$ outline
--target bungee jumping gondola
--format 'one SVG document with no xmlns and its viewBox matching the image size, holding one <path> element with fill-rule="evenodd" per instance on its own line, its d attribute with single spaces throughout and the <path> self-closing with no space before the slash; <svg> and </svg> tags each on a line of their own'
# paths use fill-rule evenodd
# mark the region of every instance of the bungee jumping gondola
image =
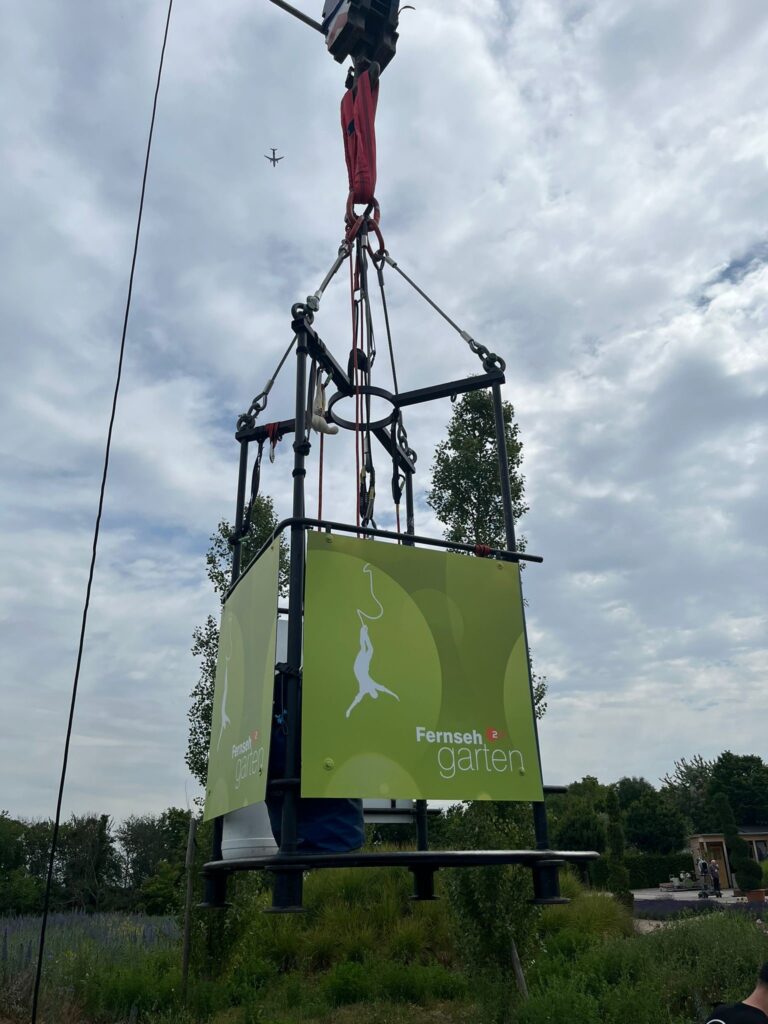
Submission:
<svg viewBox="0 0 768 1024">
<path fill-rule="evenodd" d="M 520 552 L 516 544 L 501 392 L 505 362 L 460 327 L 393 259 L 385 244 L 376 192 L 376 118 L 382 73 L 395 55 L 399 7 L 395 0 L 326 0 L 321 25 L 281 0 L 270 0 L 325 34 L 329 52 L 338 61 L 352 60 L 341 105 L 341 121 L 348 178 L 343 237 L 333 264 L 316 291 L 291 308 L 291 341 L 274 374 L 238 420 L 235 436 L 240 448 L 231 587 L 224 604 L 230 638 L 219 658 L 211 735 L 221 738 L 221 690 L 226 678 L 228 747 L 211 747 L 205 817 L 214 821 L 213 858 L 204 866 L 205 907 L 226 907 L 227 878 L 235 872 L 264 870 L 273 874 L 273 912 L 301 911 L 304 872 L 313 868 L 402 866 L 413 872 L 415 899 L 434 899 L 434 873 L 441 868 L 515 863 L 531 869 L 535 903 L 560 903 L 558 868 L 565 862 L 595 859 L 595 852 L 550 849 L 519 572 L 520 561 L 541 562 L 541 558 Z M 454 543 L 416 534 L 414 516 L 415 452 L 410 445 L 403 414 L 409 407 L 480 390 L 491 391 L 506 537 L 505 549 Z M 443 318 L 480 362 L 480 373 L 412 390 L 401 390 L 385 287 L 385 271 L 392 270 Z M 428 798 L 516 800 L 532 804 L 536 848 L 531 850 L 453 851 L 428 849 Z M 241 547 L 258 490 L 264 446 L 291 438 L 293 454 L 293 510 L 248 566 L 241 566 Z M 363 799 L 415 800 L 417 850 L 363 853 Z M 328 521 L 321 515 L 324 445 L 342 430 L 354 434 L 353 522 Z M 264 801 L 278 849 L 225 858 L 221 838 L 226 814 Z M 345 263 L 349 264 L 351 344 L 346 362 L 337 359 L 314 324 L 325 294 Z M 276 377 L 295 353 L 294 417 L 260 424 Z M 279 540 L 289 538 L 290 576 L 284 651 L 278 652 L 277 612 Z M 382 453 L 389 467 L 396 531 L 377 528 L 376 462 Z M 372 284 L 377 285 L 393 385 L 376 383 L 377 351 Z M 306 516 L 307 463 L 318 449 L 318 516 Z M 233 723 L 232 692 L 240 702 L 238 721 Z M 354 417 L 339 414 L 346 401 L 353 403 Z M 246 497 L 252 444 L 257 448 Z M 386 409 L 373 417 L 373 400 Z"/>
<path fill-rule="evenodd" d="M 340 112 L 349 180 L 344 232 L 335 260 L 317 290 L 291 309 L 291 339 L 272 376 L 237 421 L 235 438 L 240 446 L 231 585 L 224 603 L 209 758 L 205 817 L 214 821 L 212 858 L 204 867 L 204 907 L 226 908 L 227 878 L 235 872 L 259 870 L 273 874 L 273 911 L 301 911 L 304 872 L 311 869 L 398 866 L 413 872 L 415 899 L 434 899 L 434 873 L 441 868 L 513 864 L 531 869 L 535 903 L 560 903 L 558 869 L 563 863 L 593 860 L 596 852 L 550 850 L 544 793 L 563 789 L 543 786 L 518 563 L 543 560 L 516 548 L 502 397 L 505 363 L 458 325 L 394 260 L 384 244 L 376 186 L 375 120 L 382 72 L 396 55 L 398 0 L 326 0 L 320 23 L 284 0 L 268 0 L 326 37 L 329 52 L 339 62 L 352 59 Z M 504 550 L 417 535 L 414 517 L 414 477 L 418 460 L 405 431 L 405 408 L 484 389 L 491 391 L 506 537 Z M 385 288 L 385 267 L 395 271 L 462 339 L 481 363 L 482 373 L 409 391 L 400 388 Z M 32 1024 L 36 1023 L 58 837 L 127 336 L 152 144 L 173 3 L 168 1 L 144 162 L 138 211 L 49 856 L 32 1001 Z M 531 850 L 456 851 L 428 849 L 427 798 L 455 800 L 515 800 L 532 804 L 536 847 Z M 242 548 L 260 486 L 264 448 L 271 464 L 281 442 L 293 437 L 293 511 L 247 566 L 242 566 Z M 355 433 L 354 524 L 323 519 L 322 494 L 324 441 L 343 430 Z M 349 262 L 352 341 L 346 368 L 339 363 L 313 326 L 325 292 L 345 262 Z M 415 801 L 416 851 L 363 852 L 362 798 L 374 803 L 376 820 L 399 820 Z M 261 425 L 276 380 L 295 348 L 295 415 Z M 371 301 L 371 270 L 375 272 L 387 338 L 393 390 L 372 383 L 377 352 Z M 381 448 L 390 464 L 396 531 L 376 527 L 376 455 Z M 288 533 L 290 545 L 290 579 L 287 618 L 278 623 L 279 538 Z M 306 517 L 305 481 L 313 434 L 319 439 L 317 519 Z M 354 420 L 341 417 L 337 408 L 343 398 L 354 401 Z M 256 836 L 242 812 L 263 809 Z M 386 415 L 372 419 L 374 397 L 390 406 Z M 224 857 L 224 818 L 233 828 Z"/>
</svg>

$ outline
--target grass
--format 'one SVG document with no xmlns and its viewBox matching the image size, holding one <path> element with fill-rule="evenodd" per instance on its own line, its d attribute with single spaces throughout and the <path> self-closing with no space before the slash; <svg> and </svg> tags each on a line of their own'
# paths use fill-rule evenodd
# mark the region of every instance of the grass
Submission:
<svg viewBox="0 0 768 1024">
<path fill-rule="evenodd" d="M 416 904 L 410 900 L 411 882 L 407 873 L 393 869 L 373 872 L 348 869 L 314 873 L 306 879 L 306 914 L 297 917 L 264 915 L 270 899 L 258 877 L 240 880 L 232 911 L 225 918 L 199 917 L 195 923 L 196 963 L 190 980 L 188 1009 L 181 1009 L 179 929 L 174 920 L 141 918 L 127 915 L 59 915 L 51 919 L 43 992 L 43 1022 L 113 1022 L 133 1019 L 171 1024 L 206 1021 L 228 1024 L 289 1024 L 294 1021 L 320 1021 L 348 1006 L 370 1005 L 381 1018 L 383 1007 L 432 1006 L 441 1001 L 462 1001 L 469 986 L 456 961 L 449 915 L 445 904 Z M 10 919 L 0 923 L 0 932 L 5 935 L 0 1012 L 20 1020 L 28 1013 L 39 922 L 33 919 Z M 217 950 L 214 965 L 206 957 L 207 941 Z"/>
<path fill-rule="evenodd" d="M 758 965 L 768 958 L 768 941 L 751 919 L 740 915 L 720 914 L 684 919 L 649 935 L 580 933 L 570 923 L 559 928 L 531 975 L 531 999 L 519 1010 L 518 1024 L 543 1024 L 560 1020 L 569 1015 L 583 1024 L 620 1024 L 629 1019 L 635 1024 L 686 1024 L 704 1017 L 716 1002 L 740 1000 L 751 989 Z M 585 919 L 606 923 L 602 916 L 591 919 L 591 914 Z M 579 910 L 575 916 L 584 921 Z"/>
<path fill-rule="evenodd" d="M 261 915 L 269 900 L 267 893 L 252 890 L 241 902 L 237 912 L 243 920 L 258 920 L 260 927 L 247 930 L 232 952 L 223 980 L 258 1004 L 264 1021 L 322 1020 L 339 1007 L 364 1004 L 391 1007 L 402 1003 L 426 1007 L 440 1000 L 465 998 L 468 985 L 456 962 L 450 920 L 445 903 L 418 904 L 410 901 L 411 881 L 406 873 L 391 868 L 372 873 L 359 868 L 314 873 L 307 879 L 305 895 L 306 914 L 298 918 Z"/>
<path fill-rule="evenodd" d="M 483 987 L 495 984 L 492 977 L 470 977 L 457 956 L 456 923 L 447 900 L 419 905 L 410 901 L 410 876 L 395 869 L 372 872 L 350 869 L 312 874 L 306 879 L 306 915 L 283 917 L 262 914 L 269 900 L 260 882 L 251 877 L 238 883 L 233 910 L 224 918 L 198 918 L 195 923 L 195 961 L 187 1009 L 181 1007 L 178 927 L 174 921 L 115 915 L 88 918 L 59 915 L 53 918 L 44 985 L 44 1024 L 112 1024 L 134 1020 L 139 1024 L 473 1024 L 483 1022 Z M 584 890 L 574 877 L 565 876 L 562 889 L 573 899 L 570 905 L 547 908 L 533 920 L 535 931 L 524 965 L 531 996 L 527 1002 L 509 1001 L 505 1018 L 515 1024 L 557 1024 L 564 1019 L 587 1024 L 686 1024 L 703 1017 L 714 1003 L 743 997 L 761 960 L 768 959 L 768 942 L 749 915 L 720 913 L 685 918 L 652 935 L 635 936 L 630 913 L 607 895 Z M 0 922 L 3 941 L 0 1012 L 15 1021 L 28 1020 L 28 999 L 37 922 L 28 918 Z M 216 958 L 206 959 L 206 932 L 209 927 Z"/>
</svg>

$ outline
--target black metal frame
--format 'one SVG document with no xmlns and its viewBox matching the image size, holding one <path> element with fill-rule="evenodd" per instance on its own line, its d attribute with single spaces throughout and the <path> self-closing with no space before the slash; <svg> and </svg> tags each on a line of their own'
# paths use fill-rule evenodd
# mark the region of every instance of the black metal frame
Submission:
<svg viewBox="0 0 768 1024">
<path fill-rule="evenodd" d="M 466 553 L 508 562 L 520 562 L 543 563 L 543 556 L 451 541 L 419 535 L 412 533 L 403 534 L 392 531 L 360 526 L 322 519 L 304 518 L 298 519 L 288 518 L 279 523 L 245 568 L 240 571 L 238 558 L 238 571 L 225 596 L 229 596 L 240 581 L 261 556 L 286 530 L 298 525 L 304 529 L 353 534 L 358 536 L 387 539 L 405 543 L 409 546 L 421 545 Z"/>
<path fill-rule="evenodd" d="M 395 413 L 409 406 L 489 388 L 492 392 L 507 549 L 479 548 L 414 534 L 414 491 L 415 455 L 383 426 L 370 430 L 405 476 L 406 534 L 305 517 L 305 461 L 311 450 L 307 412 L 308 358 L 333 380 L 340 397 L 355 395 L 355 387 L 313 328 L 315 302 L 292 307 L 292 329 L 296 337 L 295 418 L 266 426 L 245 423 L 236 434 L 240 449 L 232 576 L 232 588 L 242 576 L 241 550 L 250 442 L 261 444 L 294 434 L 293 504 L 292 517 L 283 521 L 253 561 L 286 529 L 290 534 L 290 577 L 287 662 L 276 667 L 278 682 L 286 696 L 287 723 L 285 777 L 271 780 L 269 785 L 284 790 L 281 845 L 277 855 L 230 861 L 223 860 L 221 846 L 223 819 L 215 819 L 212 859 L 204 868 L 206 907 L 226 907 L 226 881 L 231 873 L 263 869 L 274 874 L 273 911 L 294 912 L 302 910 L 303 874 L 311 868 L 401 866 L 414 873 L 415 899 L 434 899 L 434 872 L 442 867 L 462 867 L 495 864 L 522 864 L 532 869 L 535 903 L 560 903 L 558 869 L 564 862 L 581 862 L 597 858 L 594 852 L 550 850 L 545 802 L 532 803 L 536 849 L 527 851 L 429 851 L 426 800 L 416 802 L 417 851 L 390 853 L 300 854 L 296 843 L 301 776 L 301 670 L 305 560 L 305 533 L 316 528 L 467 552 L 508 561 L 542 562 L 540 557 L 517 552 L 505 435 L 501 386 L 505 381 L 503 369 L 493 368 L 483 374 L 395 395 L 376 388 L 393 406 Z M 540 766 L 541 760 L 535 714 L 533 724 Z"/>
</svg>

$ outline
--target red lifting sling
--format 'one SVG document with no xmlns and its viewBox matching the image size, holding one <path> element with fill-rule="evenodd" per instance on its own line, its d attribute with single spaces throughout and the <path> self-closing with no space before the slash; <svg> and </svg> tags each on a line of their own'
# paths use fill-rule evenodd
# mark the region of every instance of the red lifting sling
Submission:
<svg viewBox="0 0 768 1024">
<path fill-rule="evenodd" d="M 346 92 L 341 105 L 341 117 L 350 189 L 350 198 L 353 203 L 366 204 L 373 202 L 376 184 L 376 154 L 375 121 L 379 88 L 378 82 L 372 88 L 368 70 L 356 77 L 355 86 Z"/>
</svg>

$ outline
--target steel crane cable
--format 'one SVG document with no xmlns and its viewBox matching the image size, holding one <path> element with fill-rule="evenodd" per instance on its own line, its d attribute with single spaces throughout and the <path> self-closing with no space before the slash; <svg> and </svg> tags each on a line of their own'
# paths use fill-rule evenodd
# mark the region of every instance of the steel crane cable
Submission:
<svg viewBox="0 0 768 1024">
<path fill-rule="evenodd" d="M 173 1 L 169 0 L 154 95 L 144 163 L 139 206 L 133 248 L 116 375 L 107 434 L 97 513 L 93 535 L 91 557 L 82 616 L 77 655 L 66 734 L 46 883 L 38 955 L 33 994 L 31 1022 L 36 1024 L 53 874 L 60 827 L 62 805 L 80 674 L 84 650 L 87 623 L 106 488 L 114 426 L 123 367 L 127 333 L 143 213 L 150 157 Z"/>
<path fill-rule="evenodd" d="M 348 374 L 355 398 L 355 504 L 357 525 L 367 525 L 368 497 L 366 482 L 366 472 L 369 461 L 368 455 L 370 430 L 364 428 L 364 420 L 370 424 L 370 395 L 363 395 L 363 387 L 370 384 L 370 332 L 366 330 L 370 325 L 370 311 L 366 303 L 365 270 L 363 266 L 363 241 L 358 233 L 350 257 L 350 296 L 352 320 L 352 347 L 348 367 Z M 361 347 L 366 341 L 366 334 L 368 342 L 366 351 Z"/>
<path fill-rule="evenodd" d="M 355 495 L 356 523 L 360 527 L 359 495 L 360 457 L 359 438 L 360 416 L 360 397 L 358 387 L 358 324 L 357 305 L 355 297 L 356 287 L 356 251 L 352 250 L 350 254 L 350 294 L 352 325 L 352 356 L 348 370 L 352 370 L 348 374 L 352 384 L 355 400 L 355 482 L 354 491 Z"/>
<path fill-rule="evenodd" d="M 373 261 L 377 274 L 384 318 L 392 373 L 394 390 L 395 395 L 399 394 L 399 388 L 390 322 L 386 295 L 382 261 L 377 262 L 374 255 L 371 250 Z"/>
<path fill-rule="evenodd" d="M 285 11 L 312 28 L 324 35 L 325 33 L 322 24 L 316 21 L 284 0 L 270 0 L 274 5 Z"/>
<path fill-rule="evenodd" d="M 467 331 L 463 329 L 425 292 L 401 269 L 397 262 L 392 259 L 386 248 L 381 248 L 375 255 L 374 259 L 378 263 L 383 260 L 398 273 L 465 341 L 470 349 L 481 361 L 486 372 L 504 371 L 506 367 L 504 360 L 485 346 L 477 342 Z"/>
<path fill-rule="evenodd" d="M 254 397 L 247 412 L 240 416 L 237 423 L 237 430 L 252 429 L 255 425 L 257 417 L 266 409 L 268 402 L 268 397 L 277 378 L 298 339 L 295 334 L 289 345 L 280 360 L 275 370 L 260 393 Z"/>
<path fill-rule="evenodd" d="M 360 513 L 362 525 L 366 527 L 370 524 L 375 527 L 376 470 L 373 460 L 371 423 L 372 417 L 371 413 L 372 397 L 370 390 L 372 379 L 372 369 L 376 356 L 375 337 L 368 284 L 367 249 L 367 231 L 358 237 L 359 279 L 360 301 L 364 318 L 361 324 L 361 336 L 365 344 L 365 351 L 363 371 L 363 381 L 367 388 L 364 400 L 361 395 L 361 414 L 364 410 L 364 429 L 362 433 L 363 446 L 359 488 Z"/>
<path fill-rule="evenodd" d="M 396 518 L 397 533 L 401 534 L 400 506 L 406 477 L 400 472 L 397 455 L 398 448 L 402 447 L 409 459 L 415 455 L 408 445 L 407 434 L 403 423 L 401 410 L 395 423 L 392 424 L 391 434 L 392 442 L 392 477 L 391 486 Z M 393 381 L 394 393 L 399 395 L 399 387 L 391 326 L 386 295 L 383 267 L 383 260 L 369 248 L 370 253 L 377 275 L 384 318 Z"/>
</svg>

